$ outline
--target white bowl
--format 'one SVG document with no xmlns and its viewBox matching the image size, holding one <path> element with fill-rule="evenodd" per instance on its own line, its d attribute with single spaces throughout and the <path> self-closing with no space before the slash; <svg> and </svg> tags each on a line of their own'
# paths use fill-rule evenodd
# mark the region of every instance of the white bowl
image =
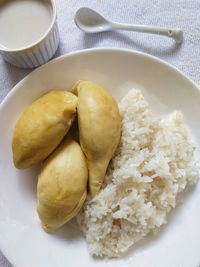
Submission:
<svg viewBox="0 0 200 267">
<path fill-rule="evenodd" d="M 79 79 L 89 79 L 105 87 L 116 99 L 120 99 L 129 90 L 133 87 L 140 88 L 149 102 L 153 110 L 160 115 L 175 109 L 181 110 L 199 148 L 200 140 L 200 128 L 199 124 L 200 104 L 200 92 L 196 85 L 175 68 L 160 60 L 148 55 L 132 51 L 115 49 L 95 49 L 82 51 L 66 55 L 51 62 L 34 71 L 17 85 L 15 87 L 4 101 L 0 107 L 0 174 L 0 249 L 15 267 L 54 267 L 79 266 L 83 267 L 98 266 L 103 266 L 172 267 L 192 267 L 200 265 L 200 214 L 199 210 L 200 204 L 200 184 L 186 196 L 183 204 L 176 208 L 169 218 L 168 225 L 164 226 L 155 237 L 148 237 L 132 248 L 131 252 L 122 259 L 114 260 L 95 260 L 89 256 L 86 242 L 79 232 L 75 220 L 71 221 L 54 234 L 47 234 L 41 229 L 39 220 L 36 211 L 36 196 L 37 168 L 21 171 L 15 169 L 12 162 L 11 142 L 14 125 L 21 112 L 36 99 L 51 89 L 70 89 L 73 83 Z"/>
<path fill-rule="evenodd" d="M 25 68 L 34 68 L 39 66 L 42 65 L 47 62 L 52 58 L 56 51 L 58 47 L 59 43 L 59 34 L 58 30 L 57 21 L 56 22 L 57 15 L 56 6 L 54 0 L 45 0 L 50 3 L 52 10 L 52 15 L 51 24 L 50 24 L 48 29 L 40 39 L 33 43 L 28 46 L 22 48 L 16 49 L 10 49 L 5 47 L 0 44 L 0 52 L 3 58 L 8 62 L 18 67 Z M 2 3 L 1 2 L 6 0 L 0 0 L 0 4 Z"/>
</svg>

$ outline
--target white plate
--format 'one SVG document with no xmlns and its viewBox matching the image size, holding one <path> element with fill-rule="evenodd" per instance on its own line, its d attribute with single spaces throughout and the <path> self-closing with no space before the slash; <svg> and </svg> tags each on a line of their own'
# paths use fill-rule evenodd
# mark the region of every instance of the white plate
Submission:
<svg viewBox="0 0 200 267">
<path fill-rule="evenodd" d="M 118 100 L 132 87 L 136 87 L 142 90 L 149 101 L 153 110 L 159 114 L 165 113 L 177 109 L 182 111 L 194 137 L 199 145 L 200 131 L 199 121 L 200 111 L 200 92 L 195 84 L 176 69 L 160 60 L 145 54 L 125 50 L 113 49 L 95 49 L 77 52 L 58 58 L 36 70 L 19 83 L 12 91 L 2 104 L 0 108 L 0 131 L 1 135 L 0 142 L 0 249 L 15 267 L 68 267 L 79 266 L 83 267 L 98 266 L 105 266 L 164 267 L 197 267 L 200 263 L 200 184 L 186 196 L 184 204 L 179 206 L 169 218 L 169 223 L 161 229 L 158 235 L 154 237 L 149 237 L 134 247 L 126 257 L 116 260 L 94 260 L 89 256 L 86 244 L 78 229 L 75 221 L 71 221 L 55 234 L 47 234 L 41 229 L 36 210 L 36 195 L 37 169 L 21 171 L 15 169 L 12 162 L 11 142 L 13 127 L 20 113 L 33 101 L 51 89 L 69 89 L 74 82 L 79 79 L 88 79 L 100 84 L 112 93 Z"/>
</svg>

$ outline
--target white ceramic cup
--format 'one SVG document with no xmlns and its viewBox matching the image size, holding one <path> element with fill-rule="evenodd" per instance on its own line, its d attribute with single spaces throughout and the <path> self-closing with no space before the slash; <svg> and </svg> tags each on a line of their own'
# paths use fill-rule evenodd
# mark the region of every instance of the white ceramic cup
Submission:
<svg viewBox="0 0 200 267">
<path fill-rule="evenodd" d="M 59 35 L 57 23 L 56 18 L 57 20 L 57 15 L 56 6 L 54 0 L 45 0 L 48 1 L 51 6 L 52 10 L 52 15 L 51 22 L 48 29 L 39 40 L 27 46 L 22 48 L 12 49 L 7 48 L 0 44 L 0 52 L 3 58 L 8 62 L 18 67 L 25 68 L 34 68 L 43 64 L 47 62 L 52 58 L 56 51 L 58 47 L 59 41 Z M 0 5 L 3 1 L 0 0 Z"/>
</svg>

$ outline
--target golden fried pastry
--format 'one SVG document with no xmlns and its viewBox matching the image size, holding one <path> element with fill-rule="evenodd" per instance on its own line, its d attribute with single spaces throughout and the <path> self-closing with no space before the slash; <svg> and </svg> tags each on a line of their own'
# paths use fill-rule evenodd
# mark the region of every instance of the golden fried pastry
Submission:
<svg viewBox="0 0 200 267">
<path fill-rule="evenodd" d="M 79 81 L 73 86 L 73 91 L 78 97 L 78 106 L 77 108 L 78 116 L 79 134 L 81 146 L 86 156 L 89 172 L 89 186 L 90 192 L 93 198 L 98 193 L 104 180 L 107 167 L 120 141 L 121 125 L 121 119 L 117 103 L 110 94 L 100 87 L 92 82 L 88 81 Z"/>
<path fill-rule="evenodd" d="M 40 98 L 34 102 L 26 109 L 20 117 L 16 124 L 14 132 L 12 144 L 13 156 L 13 160 L 16 168 L 22 169 L 30 167 L 40 162 L 46 158 L 59 144 L 67 133 L 75 117 L 76 113 L 77 101 L 77 97 L 71 93 L 66 91 L 51 91 Z"/>
<path fill-rule="evenodd" d="M 87 194 L 87 189 L 88 171 L 85 157 L 78 143 L 68 136 L 51 155 L 47 158 L 39 175 L 37 190 L 37 196 L 38 200 L 37 209 L 43 228 L 48 232 L 54 231 L 63 225 L 78 213 L 84 202 Z"/>
</svg>

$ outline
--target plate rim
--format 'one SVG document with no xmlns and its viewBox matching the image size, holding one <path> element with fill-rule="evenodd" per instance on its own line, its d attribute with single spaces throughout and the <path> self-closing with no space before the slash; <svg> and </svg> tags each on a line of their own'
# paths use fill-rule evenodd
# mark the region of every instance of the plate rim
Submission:
<svg viewBox="0 0 200 267">
<path fill-rule="evenodd" d="M 190 78 L 183 72 L 180 70 L 175 66 L 169 63 L 164 60 L 150 54 L 130 49 L 122 48 L 103 47 L 99 47 L 97 48 L 90 48 L 73 51 L 60 56 L 55 58 L 51 60 L 45 64 L 35 69 L 28 74 L 15 85 L 11 88 L 9 92 L 4 98 L 0 104 L 0 112 L 1 112 L 17 89 L 25 80 L 29 78 L 29 76 L 33 75 L 37 72 L 44 68 L 48 65 L 54 64 L 54 62 L 58 62 L 65 58 L 72 57 L 76 55 L 83 54 L 99 52 L 103 51 L 110 52 L 116 52 L 129 53 L 142 56 L 147 58 L 157 63 L 159 63 L 173 70 L 178 74 L 180 75 L 189 82 L 190 82 L 193 87 L 200 92 L 200 86 Z"/>
</svg>

